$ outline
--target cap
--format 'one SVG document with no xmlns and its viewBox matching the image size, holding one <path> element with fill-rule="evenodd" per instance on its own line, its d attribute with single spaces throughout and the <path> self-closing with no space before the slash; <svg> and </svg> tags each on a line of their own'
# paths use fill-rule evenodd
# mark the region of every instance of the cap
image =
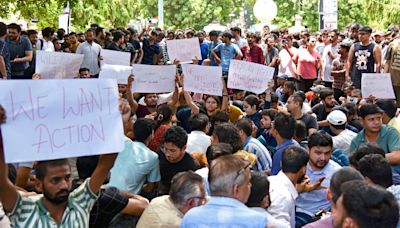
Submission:
<svg viewBox="0 0 400 228">
<path fill-rule="evenodd" d="M 353 43 L 353 42 L 345 40 L 346 41 L 341 42 L 340 45 L 341 46 L 347 47 L 351 47 Z"/>
<path fill-rule="evenodd" d="M 310 88 L 313 92 L 315 92 L 317 93 L 322 92 L 320 91 L 326 87 L 323 85 L 317 85 Z"/>
<path fill-rule="evenodd" d="M 288 75 L 286 74 L 281 74 L 276 76 L 278 77 L 276 78 L 281 79 L 287 79 L 288 77 Z"/>
<path fill-rule="evenodd" d="M 383 36 L 386 34 L 384 32 L 380 31 L 376 31 L 374 34 L 374 36 Z"/>
<path fill-rule="evenodd" d="M 331 124 L 336 126 L 345 124 L 347 121 L 347 117 L 345 113 L 339 110 L 335 110 L 331 112 L 330 112 L 328 116 L 327 117 L 328 122 Z"/>
</svg>

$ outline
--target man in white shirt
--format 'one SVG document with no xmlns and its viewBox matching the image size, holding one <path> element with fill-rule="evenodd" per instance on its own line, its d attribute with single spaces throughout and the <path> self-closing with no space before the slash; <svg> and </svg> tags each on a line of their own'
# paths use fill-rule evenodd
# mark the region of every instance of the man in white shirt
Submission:
<svg viewBox="0 0 400 228">
<path fill-rule="evenodd" d="M 326 45 L 324 49 L 323 48 L 322 61 L 322 66 L 321 79 L 325 82 L 325 86 L 332 88 L 333 78 L 331 75 L 331 66 L 333 61 L 337 56 L 339 47 L 338 43 L 338 39 L 339 33 L 337 30 L 332 30 L 329 34 L 329 38 L 330 44 Z"/>
<path fill-rule="evenodd" d="M 188 136 L 188 139 L 186 151 L 191 154 L 194 152 L 196 152 L 200 154 L 204 154 L 207 150 L 208 147 L 211 143 L 211 138 L 207 134 L 209 130 L 209 119 L 207 115 L 200 113 L 197 114 L 192 116 L 189 121 L 189 125 L 191 128 L 191 132 Z"/>
<path fill-rule="evenodd" d="M 83 54 L 84 56 L 83 61 L 81 65 L 81 68 L 85 68 L 89 69 L 91 77 L 92 76 L 97 77 L 100 71 L 100 65 L 101 55 L 100 57 L 101 50 L 101 46 L 94 42 L 94 32 L 91 30 L 87 30 L 86 35 L 86 41 L 78 46 L 76 53 L 79 54 Z"/>
<path fill-rule="evenodd" d="M 43 41 L 42 45 L 41 50 L 44 51 L 54 52 L 55 50 L 53 42 L 52 42 L 55 30 L 53 28 L 47 27 L 42 30 Z"/>
<path fill-rule="evenodd" d="M 298 193 L 296 189 L 296 184 L 305 180 L 306 169 L 309 158 L 308 152 L 304 149 L 300 147 L 296 147 L 292 146 L 285 149 L 282 158 L 282 170 L 275 176 L 271 176 L 268 178 L 270 182 L 270 192 L 271 204 L 267 211 L 276 219 L 283 223 L 288 227 L 295 228 L 295 204 Z"/>
<path fill-rule="evenodd" d="M 297 48 L 293 47 L 292 44 L 292 36 L 290 35 L 286 35 L 282 40 L 282 48 L 283 48 L 279 53 L 280 64 L 279 67 L 279 74 L 284 74 L 288 75 L 289 78 L 293 78 L 295 75 L 295 66 L 292 59 L 294 55 L 298 52 Z"/>
<path fill-rule="evenodd" d="M 337 135 L 332 138 L 333 140 L 333 150 L 340 149 L 345 155 L 349 156 L 350 152 L 349 150 L 351 142 L 357 135 L 358 134 L 354 132 L 347 129 L 346 130 L 347 121 L 347 117 L 345 113 L 339 110 L 333 110 L 327 117 L 327 119 L 330 125 L 330 128 L 334 134 L 336 134 Z"/>
</svg>

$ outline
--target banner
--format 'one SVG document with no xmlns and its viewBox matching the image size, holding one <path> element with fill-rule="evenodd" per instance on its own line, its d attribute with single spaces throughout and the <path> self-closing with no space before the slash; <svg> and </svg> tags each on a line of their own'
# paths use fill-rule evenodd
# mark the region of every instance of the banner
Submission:
<svg viewBox="0 0 400 228">
<path fill-rule="evenodd" d="M 4 145 L 6 163 L 13 163 L 46 160 L 102 154 L 121 152 L 124 148 L 124 134 L 121 115 L 119 109 L 117 86 L 115 80 L 105 79 L 82 80 L 76 79 L 68 80 L 8 80 L 0 82 L 0 104 L 5 108 L 7 117 L 6 123 L 1 126 Z"/>
<path fill-rule="evenodd" d="M 182 65 L 182 71 L 184 75 L 184 87 L 185 91 L 210 95 L 222 96 L 223 85 L 221 80 L 222 74 L 222 67 L 206 66 L 202 66 L 190 64 Z"/>
<path fill-rule="evenodd" d="M 264 65 L 255 63 L 238 60 L 231 60 L 230 63 L 228 79 L 228 88 L 237 89 L 248 91 L 258 94 L 264 93 L 268 86 L 269 81 L 273 80 L 273 77 L 275 69 Z"/>
<path fill-rule="evenodd" d="M 36 51 L 36 58 L 35 63 L 36 65 L 35 72 L 40 74 L 41 79 L 61 79 L 74 78 L 79 76 L 79 70 L 83 60 L 84 55 L 80 54 L 77 54 L 58 52 Z"/>
<path fill-rule="evenodd" d="M 383 74 L 377 73 L 366 73 L 362 74 L 361 86 L 362 94 L 363 98 L 367 98 L 371 95 L 377 98 L 378 99 L 395 99 L 395 95 L 391 79 L 391 75 L 388 73 Z"/>
<path fill-rule="evenodd" d="M 173 62 L 175 59 L 180 61 L 180 63 L 192 63 L 192 61 L 196 56 L 198 60 L 202 59 L 200 50 L 200 46 L 199 39 L 197 38 L 191 38 L 189 39 L 167 40 L 167 50 L 170 61 Z"/>
<path fill-rule="evenodd" d="M 101 64 L 117 65 L 130 66 L 130 63 L 131 53 L 127 52 L 103 49 L 102 48 L 100 56 L 101 55 L 103 59 Z"/>
<path fill-rule="evenodd" d="M 148 65 L 134 64 L 133 67 L 132 72 L 134 76 L 134 81 L 132 84 L 132 92 L 139 93 L 159 93 L 170 92 L 174 91 L 175 87 L 175 83 L 176 67 L 175 65 Z"/>
<path fill-rule="evenodd" d="M 132 67 L 128 66 L 114 65 L 110 65 L 107 64 L 103 65 L 99 74 L 99 78 L 104 79 L 116 79 L 118 84 L 127 84 L 127 80 L 130 74 L 131 76 L 132 72 Z"/>
</svg>

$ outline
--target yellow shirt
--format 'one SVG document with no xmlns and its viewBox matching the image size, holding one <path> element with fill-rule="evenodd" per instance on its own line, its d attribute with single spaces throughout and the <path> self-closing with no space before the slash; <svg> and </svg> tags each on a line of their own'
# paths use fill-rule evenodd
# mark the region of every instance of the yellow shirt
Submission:
<svg viewBox="0 0 400 228">
<path fill-rule="evenodd" d="M 234 123 L 241 118 L 241 115 L 242 117 L 244 113 L 241 110 L 241 109 L 233 105 L 229 105 L 229 112 L 228 110 L 229 118 L 230 122 Z"/>
<path fill-rule="evenodd" d="M 396 117 L 393 118 L 389 121 L 387 125 L 388 125 L 394 128 L 400 133 L 400 124 L 399 119 L 398 121 Z"/>
<path fill-rule="evenodd" d="M 74 44 L 70 44 L 69 48 L 72 53 L 76 53 L 76 51 L 80 43 L 78 41 Z"/>
</svg>

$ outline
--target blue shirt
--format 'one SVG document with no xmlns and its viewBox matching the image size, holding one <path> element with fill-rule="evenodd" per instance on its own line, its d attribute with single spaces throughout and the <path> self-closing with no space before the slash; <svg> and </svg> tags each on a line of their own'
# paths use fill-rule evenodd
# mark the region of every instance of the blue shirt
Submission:
<svg viewBox="0 0 400 228">
<path fill-rule="evenodd" d="M 32 45 L 30 41 L 26 38 L 22 36 L 20 36 L 18 41 L 17 42 L 17 43 L 12 42 L 10 39 L 6 39 L 6 43 L 8 47 L 10 54 L 10 60 L 14 60 L 16 58 L 21 58 L 25 57 L 25 51 L 32 51 Z M 20 76 L 24 75 L 24 71 L 29 67 L 29 62 L 21 62 L 17 63 L 11 63 L 11 72 L 16 75 L 20 75 Z"/>
<path fill-rule="evenodd" d="M 259 228 L 265 228 L 267 224 L 267 220 L 264 215 L 258 212 L 252 210 L 238 200 L 232 198 L 226 197 L 212 196 L 208 203 L 203 206 L 195 207 L 188 211 L 182 219 L 181 228 L 200 228 L 210 227 L 227 228 L 236 227 Z"/>
<path fill-rule="evenodd" d="M 207 41 L 204 40 L 203 43 L 200 44 L 200 48 L 202 60 L 199 60 L 198 64 L 201 65 L 202 65 L 203 60 L 207 58 L 208 46 L 209 46 Z"/>
<path fill-rule="evenodd" d="M 279 145 L 277 145 L 275 155 L 274 153 L 272 164 L 271 175 L 277 175 L 280 170 L 282 169 L 281 167 L 281 163 L 283 152 L 287 147 L 292 146 L 296 146 L 301 147 L 298 143 L 298 142 L 292 139 L 288 140 L 286 140 L 286 141 Z"/>
<path fill-rule="evenodd" d="M 218 65 L 215 61 L 214 57 L 212 53 L 212 50 L 220 44 L 222 43 L 219 39 L 216 43 L 212 42 L 212 41 L 208 43 L 208 57 L 210 60 L 210 66 L 218 66 Z"/>
<path fill-rule="evenodd" d="M 229 72 L 229 67 L 231 59 L 234 59 L 239 52 L 240 54 L 240 50 L 239 48 L 236 44 L 230 43 L 232 44 L 227 45 L 224 43 L 220 43 L 216 48 L 217 52 L 220 53 L 221 62 L 220 66 L 222 67 L 222 71 L 226 73 Z"/>
<path fill-rule="evenodd" d="M 323 208 L 327 211 L 331 210 L 330 209 L 330 203 L 326 197 L 327 189 L 319 189 L 321 190 L 316 190 L 309 192 L 305 192 L 300 194 L 296 201 L 296 212 L 299 212 L 307 214 L 313 217 L 317 212 Z M 342 167 L 332 160 L 329 160 L 326 166 L 320 170 L 313 171 L 309 163 L 307 166 L 306 174 L 310 179 L 310 183 L 312 184 L 322 177 L 326 177 L 322 183 L 321 186 L 329 187 L 331 179 L 333 174 Z"/>
<path fill-rule="evenodd" d="M 268 169 L 271 169 L 272 165 L 272 161 L 271 156 L 267 148 L 260 142 L 256 139 L 250 136 L 250 138 L 249 136 L 244 144 L 243 149 L 243 150 L 256 155 L 257 159 L 257 165 L 252 168 L 257 171 L 264 171 Z"/>
<path fill-rule="evenodd" d="M 5 64 L 6 71 L 7 75 L 6 74 L 7 79 L 10 79 L 11 77 L 11 70 L 10 55 L 8 47 L 6 44 L 6 42 L 2 40 L 0 40 L 0 56 L 2 56 L 4 60 Z M 3 76 L 2 74 L 1 76 Z"/>
<path fill-rule="evenodd" d="M 146 181 L 152 183 L 158 182 L 161 178 L 160 173 L 158 155 L 154 152 L 148 149 L 146 145 L 140 142 L 134 142 L 127 138 L 125 140 L 125 147 L 123 151 L 118 154 L 117 158 L 113 167 L 111 170 L 111 175 L 109 185 L 116 187 L 120 190 L 129 192 L 135 194 L 139 194 L 143 186 Z"/>
<path fill-rule="evenodd" d="M 155 41 L 154 40 L 154 44 L 151 45 L 149 39 L 150 38 L 144 38 L 143 41 L 143 51 L 144 55 L 142 60 L 142 64 L 153 65 L 154 65 L 153 60 L 154 62 L 154 55 L 158 55 L 160 52 L 160 48 L 157 42 Z"/>
</svg>

